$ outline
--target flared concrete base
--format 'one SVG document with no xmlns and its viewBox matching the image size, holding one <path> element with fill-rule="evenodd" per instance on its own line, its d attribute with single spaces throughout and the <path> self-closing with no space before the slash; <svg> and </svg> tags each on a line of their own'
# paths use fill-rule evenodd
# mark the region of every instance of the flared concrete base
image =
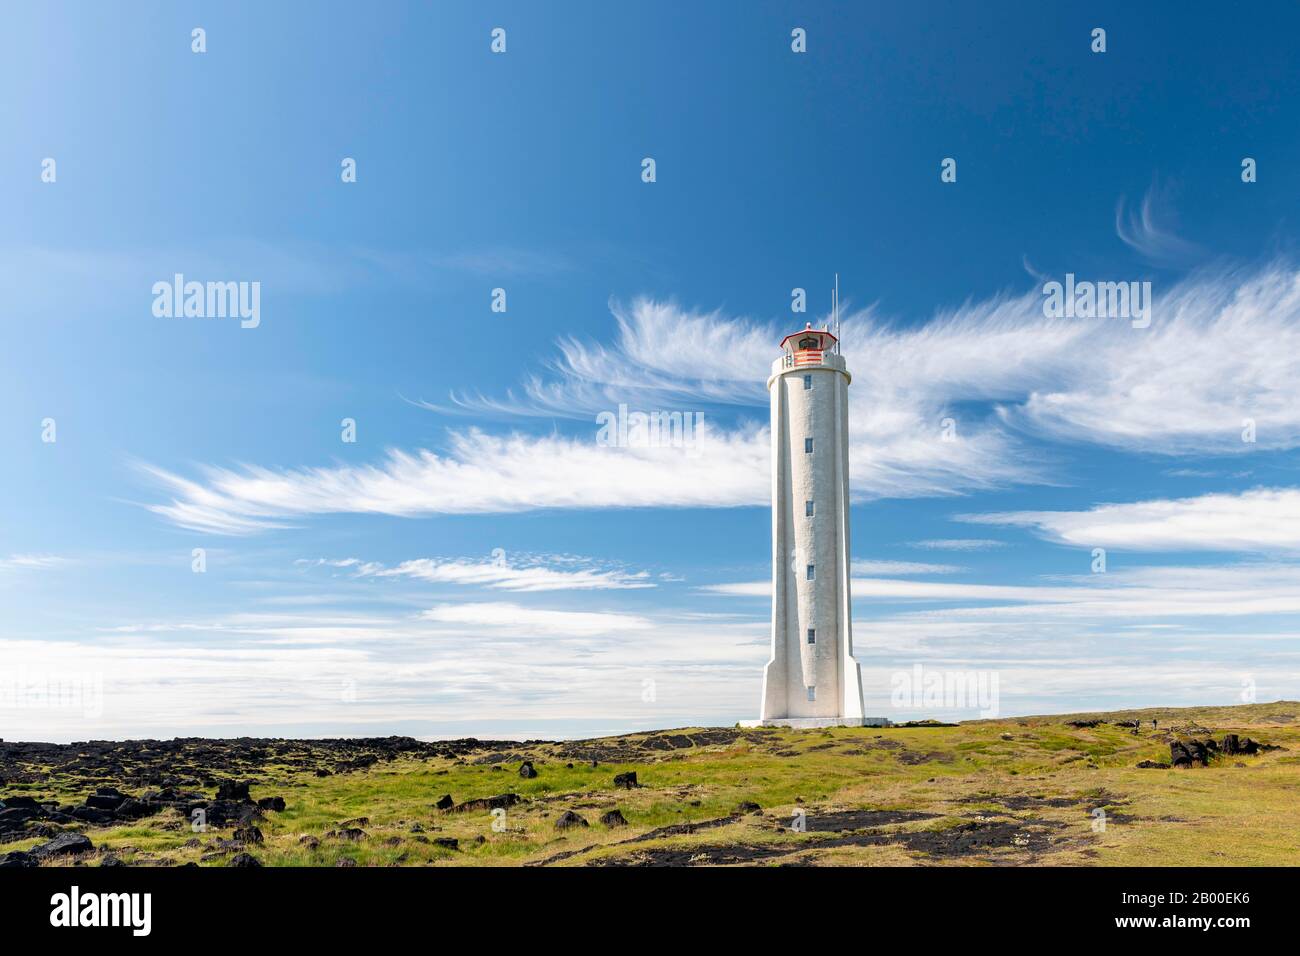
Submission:
<svg viewBox="0 0 1300 956">
<path fill-rule="evenodd" d="M 740 720 L 741 727 L 784 727 L 802 729 L 833 727 L 886 727 L 892 724 L 886 717 L 865 717 L 863 718 L 800 718 L 753 720 Z"/>
</svg>

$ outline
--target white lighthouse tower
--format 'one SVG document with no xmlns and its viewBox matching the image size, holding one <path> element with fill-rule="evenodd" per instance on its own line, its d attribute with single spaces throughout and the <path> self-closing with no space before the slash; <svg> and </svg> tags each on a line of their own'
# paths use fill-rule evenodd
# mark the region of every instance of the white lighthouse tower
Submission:
<svg viewBox="0 0 1300 956">
<path fill-rule="evenodd" d="M 771 656 L 764 673 L 760 719 L 747 725 L 804 727 L 855 726 L 882 721 L 865 719 L 860 669 L 853 656 L 850 585 L 847 389 L 851 379 L 834 334 L 808 326 L 781 341 L 782 354 L 773 364 L 769 380 L 772 444 L 773 603 Z"/>
</svg>

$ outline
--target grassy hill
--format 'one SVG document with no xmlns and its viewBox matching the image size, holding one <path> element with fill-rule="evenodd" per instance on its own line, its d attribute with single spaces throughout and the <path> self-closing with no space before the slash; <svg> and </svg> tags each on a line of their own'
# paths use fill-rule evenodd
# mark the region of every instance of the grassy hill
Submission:
<svg viewBox="0 0 1300 956">
<path fill-rule="evenodd" d="M 1295 809 L 1300 803 L 1300 702 L 1231 707 L 1164 709 L 974 721 L 955 726 L 813 730 L 685 729 L 570 742 L 462 742 L 382 748 L 363 760 L 309 741 L 194 741 L 171 745 L 163 777 L 149 750 L 31 750 L 0 743 L 0 800 L 24 795 L 70 807 L 106 783 L 139 797 L 147 780 L 170 782 L 212 796 L 211 786 L 232 775 L 251 782 L 251 798 L 283 796 L 285 810 L 248 811 L 252 819 L 194 833 L 184 808 L 171 807 L 125 823 L 43 825 L 41 837 L 8 834 L 0 852 L 29 850 L 64 829 L 90 836 L 94 850 L 47 860 L 46 865 L 102 863 L 106 857 L 137 865 L 227 865 L 244 851 L 265 865 L 693 865 L 724 864 L 881 865 L 1290 865 L 1300 859 Z M 1237 733 L 1279 748 L 1251 756 L 1226 756 L 1192 769 L 1138 769 L 1139 761 L 1169 762 L 1169 740 Z M 635 771 L 638 787 L 615 787 L 614 776 Z M 602 824 L 601 817 L 617 808 L 626 825 Z M 556 828 L 567 811 L 587 823 Z M 518 774 L 525 759 L 537 770 L 531 779 Z M 1142 720 L 1138 733 L 1117 723 Z M 448 794 L 456 808 L 435 807 Z"/>
</svg>

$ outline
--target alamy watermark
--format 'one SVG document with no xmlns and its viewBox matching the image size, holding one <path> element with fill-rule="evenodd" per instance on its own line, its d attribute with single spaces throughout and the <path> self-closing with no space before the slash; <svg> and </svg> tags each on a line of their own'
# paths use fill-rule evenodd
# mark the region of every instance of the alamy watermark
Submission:
<svg viewBox="0 0 1300 956">
<path fill-rule="evenodd" d="M 239 318 L 241 328 L 257 328 L 260 324 L 260 281 L 186 281 L 183 274 L 177 272 L 171 281 L 158 281 L 151 286 L 154 297 L 152 311 L 154 316 L 162 318 Z"/>
<path fill-rule="evenodd" d="M 56 893 L 50 897 L 49 923 L 54 928 L 103 927 L 129 928 L 135 937 L 149 937 L 151 930 L 152 895 L 147 892 L 82 892 L 75 883 L 67 892 Z"/>
<path fill-rule="evenodd" d="M 1131 319 L 1132 328 L 1146 329 L 1150 325 L 1152 300 L 1151 281 L 1113 282 L 1076 281 L 1074 273 L 1067 273 L 1064 282 L 1048 281 L 1043 285 L 1043 315 L 1048 318 L 1114 318 Z"/>
<path fill-rule="evenodd" d="M 85 719 L 97 719 L 103 716 L 103 675 L 95 672 L 58 672 L 0 671 L 0 709 L 47 710 L 61 710 L 80 711 Z"/>
<path fill-rule="evenodd" d="M 594 419 L 599 426 L 596 437 L 597 444 L 601 446 L 628 448 L 655 448 L 660 447 L 693 448 L 705 432 L 704 412 L 659 411 L 647 412 L 629 411 L 627 404 L 619 404 L 617 412 L 602 411 Z"/>
<path fill-rule="evenodd" d="M 909 670 L 894 672 L 891 678 L 891 705 L 898 710 L 951 710 L 978 709 L 980 718 L 996 718 L 999 714 L 999 673 L 991 670 L 966 671 L 923 667 L 919 662 Z"/>
</svg>

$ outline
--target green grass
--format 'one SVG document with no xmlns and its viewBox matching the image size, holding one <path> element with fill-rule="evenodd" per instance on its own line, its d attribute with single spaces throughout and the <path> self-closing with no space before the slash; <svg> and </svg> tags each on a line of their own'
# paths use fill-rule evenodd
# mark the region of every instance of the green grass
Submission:
<svg viewBox="0 0 1300 956">
<path fill-rule="evenodd" d="M 948 728 L 838 728 L 827 731 L 775 731 L 721 745 L 665 753 L 647 751 L 642 762 L 566 766 L 555 744 L 525 749 L 541 776 L 522 780 L 513 761 L 501 768 L 444 758 L 398 760 L 363 771 L 319 778 L 271 766 L 258 775 L 253 796 L 281 794 L 289 806 L 258 823 L 266 842 L 247 848 L 267 865 L 332 866 L 344 858 L 362 865 L 522 865 L 580 850 L 562 863 L 572 865 L 664 847 L 748 844 L 803 850 L 816 862 L 829 864 L 1085 864 L 1090 865 L 1291 864 L 1300 859 L 1300 835 L 1293 824 L 1300 785 L 1300 719 L 1267 719 L 1300 713 L 1300 703 L 979 721 Z M 828 835 L 790 831 L 797 806 L 812 816 L 833 809 L 900 809 L 936 814 L 881 832 L 947 831 L 974 821 L 1009 821 L 1053 834 L 1051 849 L 1035 852 L 1016 846 L 958 857 L 935 856 L 900 846 L 817 847 Z M 193 832 L 179 814 L 161 814 L 127 826 L 86 831 L 98 847 L 134 863 L 225 865 L 230 856 L 214 847 L 230 831 Z M 1222 758 L 1206 769 L 1135 770 L 1138 760 L 1168 760 L 1166 729 L 1196 721 L 1219 735 L 1232 731 L 1287 748 L 1252 757 Z M 724 818 L 744 800 L 756 801 L 765 811 L 707 831 L 612 847 L 663 826 Z M 517 793 L 526 801 L 506 811 L 504 825 L 488 812 L 443 813 L 433 805 L 446 792 L 458 802 L 505 793 Z M 88 790 L 85 781 L 56 779 L 26 792 L 78 803 Z M 1065 721 L 1082 717 L 1146 720 L 1139 736 L 1111 723 L 1092 728 L 1070 728 Z M 356 843 L 325 836 L 345 821 L 362 816 L 366 836 Z M 1089 807 L 1099 804 L 1130 819 L 1094 832 Z M 1010 809 L 1000 798 L 1070 799 L 1069 806 Z M 590 827 L 559 832 L 553 822 L 567 808 L 587 818 Z M 630 826 L 612 830 L 597 823 L 601 813 L 618 806 Z M 613 788 L 615 774 L 636 770 L 643 788 L 630 791 Z M 435 847 L 434 837 L 455 837 L 459 850 Z M 5 844 L 0 850 L 27 849 L 39 839 Z M 305 835 L 321 841 L 314 849 L 300 842 Z M 1160 719 L 1159 735 L 1149 729 L 1152 715 Z"/>
</svg>

